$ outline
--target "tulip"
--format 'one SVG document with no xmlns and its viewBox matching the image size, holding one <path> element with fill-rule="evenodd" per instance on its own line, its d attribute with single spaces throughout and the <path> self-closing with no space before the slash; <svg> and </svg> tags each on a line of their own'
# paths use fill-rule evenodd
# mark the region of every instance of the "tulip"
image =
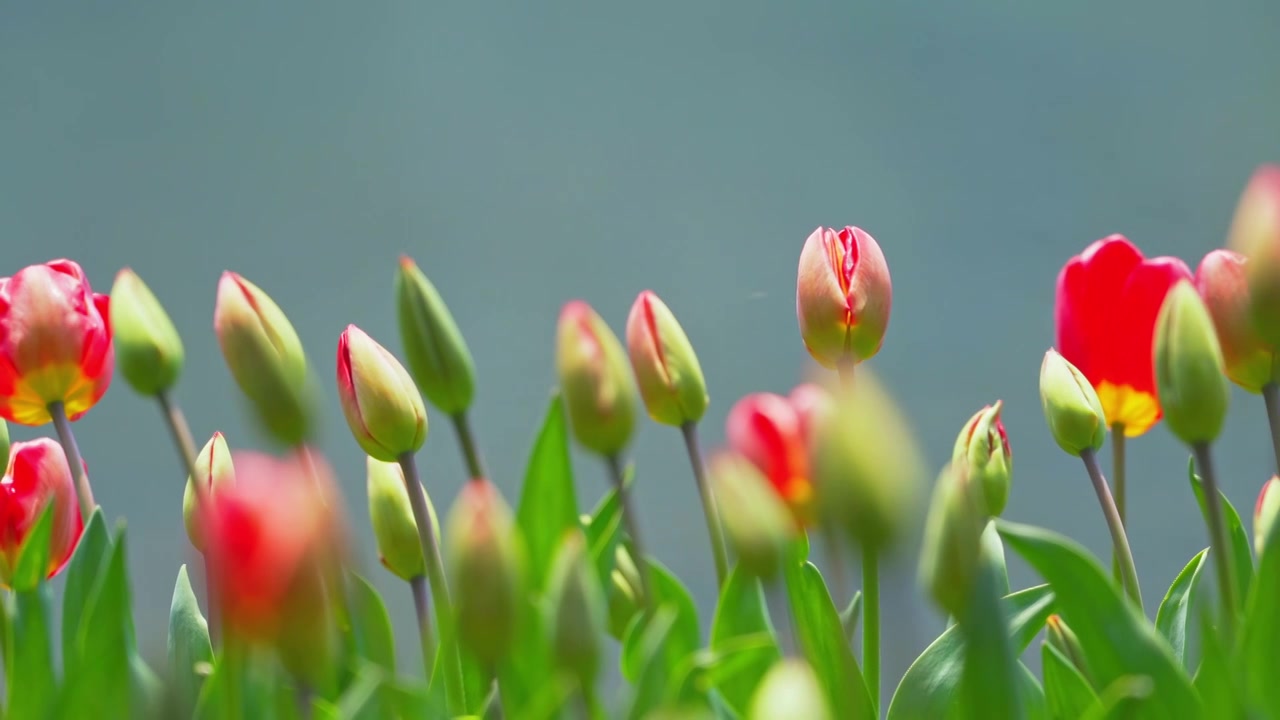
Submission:
<svg viewBox="0 0 1280 720">
<path fill-rule="evenodd" d="M 1096 391 L 1108 427 L 1120 427 L 1126 437 L 1136 437 L 1148 431 L 1162 416 L 1152 364 L 1155 320 L 1168 290 L 1179 280 L 1192 280 L 1191 272 L 1181 260 L 1169 257 L 1145 258 L 1136 246 L 1120 235 L 1112 235 L 1090 245 L 1082 254 L 1071 259 L 1058 275 L 1055 309 L 1058 351 L 1085 376 Z"/>
<path fill-rule="evenodd" d="M 639 571 L 624 544 L 619 543 L 616 547 L 614 567 L 611 573 L 607 596 L 609 616 L 609 633 L 617 640 L 622 641 L 633 617 L 643 609 L 642 582 Z"/>
<path fill-rule="evenodd" d="M 1212 320 L 1206 307 L 1190 282 L 1182 281 L 1169 293 L 1159 316 L 1156 343 L 1155 365 L 1160 401 L 1164 407 L 1168 428 L 1188 445 L 1211 442 L 1218 436 L 1224 423 L 1229 399 L 1229 387 L 1225 376 L 1223 359 Z"/>
<path fill-rule="evenodd" d="M 765 675 L 752 696 L 747 716 L 748 720 L 831 720 L 833 716 L 820 683 L 812 668 L 805 660 L 797 658 L 780 659 Z"/>
<path fill-rule="evenodd" d="M 1280 494 L 1277 490 L 1280 486 L 1280 476 L 1273 476 L 1263 487 L 1258 497 L 1255 507 L 1253 521 L 1255 551 L 1260 558 L 1265 548 L 1278 511 L 1280 511 Z"/>
<path fill-rule="evenodd" d="M 1280 270 L 1280 165 L 1262 165 L 1255 172 L 1239 201 L 1229 233 L 1228 247 L 1250 259 L 1247 274 L 1250 301 L 1249 314 L 1255 330 L 1263 341 L 1273 347 L 1280 345 Z"/>
<path fill-rule="evenodd" d="M 75 486 L 63 448 L 52 439 L 40 438 L 32 441 L 13 443 L 3 478 L 0 482 L 0 583 L 7 587 L 11 586 L 21 550 L 25 541 L 50 502 L 54 505 L 47 577 L 55 576 L 68 562 L 81 536 L 83 524 L 77 503 Z"/>
<path fill-rule="evenodd" d="M 107 296 L 93 293 L 82 268 L 71 260 L 55 260 L 45 264 L 28 266 L 9 278 L 0 278 L 0 417 L 21 425 L 41 425 L 52 421 L 50 405 L 60 403 L 68 419 L 74 421 L 94 406 L 107 390 L 115 367 Z"/>
<path fill-rule="evenodd" d="M 967 466 L 967 472 L 972 481 L 982 486 L 988 513 L 993 516 L 999 516 L 1007 502 L 1010 490 L 1012 457 L 1007 435 L 1000 417 L 1002 402 L 998 401 L 993 405 L 986 406 L 972 417 L 961 432 L 954 447 L 952 462 Z"/>
<path fill-rule="evenodd" d="M 696 355 L 683 329 L 670 310 L 656 294 L 646 290 L 639 295 L 631 308 L 626 327 L 627 348 L 639 391 L 650 416 L 657 422 L 678 427 L 699 421 L 706 410 L 709 400 L 702 371 Z"/>
<path fill-rule="evenodd" d="M 385 567 L 403 580 L 410 581 L 425 574 L 424 556 L 402 469 L 399 463 L 380 461 L 372 457 L 367 457 L 367 489 L 370 517 L 380 560 Z M 427 506 L 435 535 L 439 536 L 438 519 L 428 497 Z"/>
<path fill-rule="evenodd" d="M 835 402 L 831 393 L 817 383 L 805 383 L 794 388 L 787 398 L 787 402 L 795 412 L 799 425 L 799 433 L 807 445 L 812 443 L 816 428 L 820 427 L 832 417 L 836 408 Z"/>
<path fill-rule="evenodd" d="M 810 469 L 808 440 L 802 433 L 801 419 L 795 408 L 787 399 L 772 393 L 755 393 L 742 398 L 731 408 L 726 423 L 726 439 L 731 448 L 756 466 L 791 510 L 797 521 L 805 525 L 812 521 L 814 493 Z"/>
<path fill-rule="evenodd" d="M 592 308 L 583 301 L 571 301 L 563 307 L 558 320 L 557 365 L 563 397 L 573 432 L 578 441 L 589 450 L 605 456 L 614 456 L 628 444 L 632 436 L 635 419 L 635 391 L 625 352 L 618 340 L 606 324 Z"/>
<path fill-rule="evenodd" d="M 475 386 L 473 360 L 453 317 L 436 289 L 410 258 L 402 256 L 395 282 L 398 321 L 408 367 L 422 392 L 432 404 L 446 414 L 457 415 L 466 411 L 472 402 Z"/>
<path fill-rule="evenodd" d="M 216 431 L 197 456 L 195 466 L 199 477 L 193 478 L 189 476 L 184 492 L 183 503 L 183 512 L 184 524 L 190 541 L 193 547 L 202 552 L 205 548 L 200 527 L 199 497 L 197 483 L 202 485 L 203 497 L 207 498 L 220 492 L 235 483 L 235 470 L 229 448 L 222 433 Z"/>
<path fill-rule="evenodd" d="M 1044 413 L 1051 432 L 1060 447 L 1071 455 L 1078 456 L 1085 450 L 1096 451 L 1102 447 L 1106 435 L 1105 414 L 1097 394 L 1085 376 L 1059 353 L 1052 349 L 1045 354 L 1040 373 L 1040 391 Z"/>
<path fill-rule="evenodd" d="M 1260 393 L 1265 385 L 1278 380 L 1275 364 L 1275 346 L 1264 342 L 1254 328 L 1250 314 L 1250 296 L 1247 281 L 1248 261 L 1244 256 L 1230 250 L 1218 249 L 1206 255 L 1197 270 L 1195 278 L 1196 286 L 1213 320 L 1223 355 L 1225 370 L 1229 379 L 1249 392 Z"/>
<path fill-rule="evenodd" d="M 719 503 L 726 535 L 738 558 L 741 567 L 752 575 L 768 582 L 775 578 L 781 566 L 788 545 L 798 534 L 797 524 L 786 507 L 757 468 L 745 458 L 730 452 L 717 455 L 710 463 L 709 475 Z"/>
<path fill-rule="evenodd" d="M 386 462 L 395 461 L 404 454 L 416 452 L 424 443 L 427 431 L 426 411 L 417 387 L 407 372 L 391 353 L 354 325 L 349 325 L 339 338 L 337 357 L 337 373 L 339 396 L 345 417 L 357 442 L 370 457 Z"/>
<path fill-rule="evenodd" d="M 1084 651 L 1076 635 L 1057 613 L 1048 616 L 1045 623 L 1047 641 L 1086 678 L 1090 678 L 1090 674 Z"/>
<path fill-rule="evenodd" d="M 892 299 L 892 289 L 888 268 L 880 247 L 868 233 L 856 227 L 846 227 L 840 230 L 818 227 L 807 239 L 800 256 L 797 283 L 797 314 L 803 343 L 816 361 L 827 368 L 836 368 L 840 363 L 854 364 L 870 358 L 879 351 L 888 325 Z"/>
<path fill-rule="evenodd" d="M 989 519 L 982 483 L 969 474 L 967 465 L 953 462 L 940 474 L 929 509 L 925 528 L 920 567 L 921 583 L 939 606 L 953 616 L 963 616 L 968 606 L 981 555 L 981 537 Z"/>
<path fill-rule="evenodd" d="M 548 625 L 552 646 L 552 655 L 557 666 L 576 677 L 584 693 L 590 693 L 598 674 L 601 654 L 600 639 L 605 630 L 606 602 L 598 575 L 587 551 L 586 542 L 581 531 L 575 530 L 566 535 L 556 555 L 550 574 L 548 590 Z"/>
<path fill-rule="evenodd" d="M 148 286 L 128 267 L 118 273 L 111 291 L 111 325 L 120 369 L 125 378 L 138 393 L 147 396 L 155 396 L 168 390 L 176 383 L 184 363 L 184 351 L 181 339 L 170 318 Z"/>
</svg>

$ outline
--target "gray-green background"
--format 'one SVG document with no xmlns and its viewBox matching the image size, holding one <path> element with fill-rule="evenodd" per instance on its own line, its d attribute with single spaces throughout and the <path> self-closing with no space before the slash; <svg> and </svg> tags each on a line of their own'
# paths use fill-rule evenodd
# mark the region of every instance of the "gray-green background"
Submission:
<svg viewBox="0 0 1280 720">
<path fill-rule="evenodd" d="M 79 260 L 102 292 L 122 265 L 133 266 L 164 301 L 184 334 L 189 362 L 179 392 L 200 442 L 220 428 L 235 448 L 256 445 L 210 328 L 219 272 L 233 268 L 264 287 L 291 316 L 326 387 L 329 416 L 323 444 L 340 475 L 371 575 L 387 594 L 413 668 L 409 594 L 372 560 L 361 456 L 342 422 L 331 380 L 337 333 L 353 322 L 397 350 L 390 284 L 398 253 L 414 256 L 448 300 L 476 356 L 480 384 L 475 419 L 495 481 L 514 499 L 529 443 L 554 380 L 552 339 L 557 309 L 570 297 L 586 298 L 620 331 L 635 293 L 652 287 L 674 308 L 699 351 L 714 402 L 703 429 L 708 446 L 719 445 L 727 407 L 746 391 L 788 391 L 807 367 L 794 316 L 794 272 L 802 241 L 816 225 L 860 224 L 879 240 L 892 269 L 896 298 L 886 345 L 874 364 L 901 397 L 937 467 L 945 461 L 960 425 L 981 405 L 1003 397 L 1017 472 L 1008 517 L 1066 531 L 1104 555 L 1108 540 L 1091 489 L 1077 462 L 1057 450 L 1044 427 L 1036 391 L 1040 357 L 1052 342 L 1053 281 L 1062 262 L 1099 236 L 1123 231 L 1151 254 L 1178 254 L 1192 264 L 1221 241 L 1241 186 L 1258 162 L 1280 160 L 1280 5 L 1271 0 L 1203 2 L 695 2 L 646 3 L 300 2 L 17 2 L 0 8 L 0 275 L 60 255 Z M 173 577 L 190 555 L 180 517 L 182 476 L 155 409 L 120 382 L 77 427 L 98 498 L 111 516 L 129 516 L 136 611 L 145 648 L 161 653 Z M 1186 452 L 1160 426 L 1131 445 L 1131 536 L 1150 605 L 1206 538 L 1185 477 Z M 646 422 L 636 442 L 639 504 L 650 543 L 709 610 L 715 585 L 696 498 L 676 432 Z M 1227 492 L 1246 514 L 1270 467 L 1261 400 L 1237 391 L 1220 455 Z M 887 686 L 943 624 L 913 591 L 914 549 L 895 562 L 886 593 Z M 447 508 L 463 476 L 448 426 L 435 415 L 421 464 L 436 504 Z M 579 456 L 578 481 L 584 502 L 593 502 L 606 483 L 599 464 Z M 1017 565 L 1015 584 L 1035 581 Z"/>
</svg>

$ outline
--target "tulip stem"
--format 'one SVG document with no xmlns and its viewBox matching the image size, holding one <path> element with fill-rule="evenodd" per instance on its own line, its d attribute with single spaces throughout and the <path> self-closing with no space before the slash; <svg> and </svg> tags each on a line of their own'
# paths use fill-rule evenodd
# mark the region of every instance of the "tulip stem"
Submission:
<svg viewBox="0 0 1280 720">
<path fill-rule="evenodd" d="M 435 647 L 429 611 L 429 599 L 426 579 L 424 575 L 417 575 L 408 581 L 412 592 L 422 654 L 424 675 L 429 684 L 432 677 L 432 673 L 435 656 Z"/>
<path fill-rule="evenodd" d="M 442 659 L 446 690 L 446 699 L 451 716 L 466 715 L 465 688 L 463 682 L 461 660 L 452 630 L 452 604 L 443 567 L 443 561 L 432 523 L 425 493 L 421 485 L 413 452 L 405 452 L 399 459 L 419 536 L 431 591 L 435 599 L 436 619 L 442 634 L 442 654 L 447 653 Z"/>
<path fill-rule="evenodd" d="M 1123 424 L 1117 423 L 1111 426 L 1113 473 L 1112 479 L 1114 490 L 1115 503 L 1121 524 L 1127 527 L 1126 506 L 1126 457 L 1125 453 L 1126 445 L 1126 439 Z M 1118 583 L 1123 581 L 1121 571 L 1119 555 L 1113 550 L 1112 557 L 1112 568 L 1113 576 Z"/>
<path fill-rule="evenodd" d="M 690 462 L 701 499 L 706 523 L 711 542 L 718 584 L 718 588 L 723 588 L 727 576 L 728 568 L 727 555 L 723 533 L 714 496 L 706 479 L 705 468 L 700 448 L 696 423 L 691 421 L 683 424 L 681 428 Z"/>
<path fill-rule="evenodd" d="M 197 482 L 196 461 L 197 455 L 192 435 L 188 423 L 182 410 L 172 399 L 167 391 L 162 391 L 155 395 L 164 418 L 184 464 L 184 468 L 194 484 L 197 499 L 202 501 L 206 489 L 201 483 Z"/>
<path fill-rule="evenodd" d="M 638 521 L 631 498 L 630 490 L 625 482 L 621 461 L 618 454 L 614 453 L 606 457 L 610 477 L 619 500 L 627 533 L 630 538 L 630 550 L 640 576 L 643 605 L 647 614 L 653 610 L 655 606 L 648 558 L 640 535 Z"/>
<path fill-rule="evenodd" d="M 1235 592 L 1235 570 L 1223 516 L 1221 497 L 1212 461 L 1209 443 L 1196 443 L 1192 447 L 1196 465 L 1202 480 L 1210 541 L 1210 552 L 1216 571 L 1224 620 L 1224 630 L 1229 636 L 1233 634 L 1235 616 L 1239 608 Z"/>
<path fill-rule="evenodd" d="M 862 567 L 863 585 L 862 589 L 863 635 L 863 673 L 873 708 L 879 717 L 880 673 L 880 617 L 878 555 L 872 547 L 865 545 L 862 549 Z"/>
<path fill-rule="evenodd" d="M 49 404 L 48 409 L 68 462 L 72 475 L 75 479 L 78 498 L 83 522 L 87 525 L 96 506 L 79 449 L 63 404 L 60 400 Z"/>
<path fill-rule="evenodd" d="M 795 625 L 795 614 L 783 581 L 775 579 L 763 583 L 766 606 L 783 617 L 783 626 L 777 630 L 779 649 L 784 657 L 797 656 Z"/>
<path fill-rule="evenodd" d="M 487 477 L 483 461 L 480 455 L 473 431 L 467 414 L 465 410 L 451 416 L 470 480 L 476 480 Z"/>
<path fill-rule="evenodd" d="M 1265 402 L 1272 442 L 1276 463 L 1276 470 L 1280 474 L 1280 385 L 1275 382 L 1269 382 L 1263 386 L 1262 393 Z"/>
<path fill-rule="evenodd" d="M 1096 452 L 1091 448 L 1085 448 L 1080 455 L 1092 482 L 1113 540 L 1113 551 L 1118 559 L 1120 566 L 1122 587 L 1141 612 L 1143 607 L 1136 569 L 1125 529 L 1109 487 L 1099 465 Z"/>
</svg>

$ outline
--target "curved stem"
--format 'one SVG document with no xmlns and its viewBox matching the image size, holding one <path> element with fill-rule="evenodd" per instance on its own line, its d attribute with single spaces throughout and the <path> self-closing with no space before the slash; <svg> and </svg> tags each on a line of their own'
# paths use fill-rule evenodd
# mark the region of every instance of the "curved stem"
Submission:
<svg viewBox="0 0 1280 720">
<path fill-rule="evenodd" d="M 699 445 L 696 422 L 686 422 L 681 428 L 690 462 L 701 499 L 706 523 L 711 542 L 718 584 L 718 588 L 723 588 L 728 572 L 728 563 L 724 537 L 714 497 L 705 475 L 705 467 Z"/>
<path fill-rule="evenodd" d="M 202 499 L 205 489 L 202 484 L 194 481 L 197 476 L 196 467 L 196 461 L 197 453 L 189 426 L 182 410 L 172 399 L 167 391 L 162 391 L 155 396 L 159 405 L 176 447 L 184 464 L 184 468 L 196 487 L 196 494 L 198 499 Z"/>
<path fill-rule="evenodd" d="M 415 614 L 419 630 L 419 634 L 425 679 L 430 683 L 432 676 L 432 671 L 435 658 L 435 645 L 429 611 L 429 599 L 425 575 L 418 575 L 408 581 L 413 595 Z"/>
<path fill-rule="evenodd" d="M 625 482 L 620 458 L 616 453 L 606 457 L 611 480 L 619 499 L 627 532 L 630 537 L 631 553 L 640 577 L 643 599 L 642 603 L 647 613 L 654 609 L 654 597 L 648 559 L 640 534 L 638 520 L 631 498 L 630 491 Z"/>
<path fill-rule="evenodd" d="M 1213 468 L 1209 443 L 1196 443 L 1192 448 L 1196 464 L 1203 483 L 1210 538 L 1210 555 L 1215 566 L 1223 612 L 1226 619 L 1225 629 L 1229 637 L 1233 632 L 1235 615 L 1239 607 L 1235 592 L 1235 570 L 1223 516 L 1222 504 L 1215 472 Z"/>
<path fill-rule="evenodd" d="M 1114 487 L 1115 502 L 1120 522 L 1127 527 L 1126 504 L 1126 475 L 1125 471 L 1126 463 L 1126 443 L 1125 430 L 1122 424 L 1117 423 L 1112 426 L 1112 448 L 1113 470 L 1112 482 Z"/>
<path fill-rule="evenodd" d="M 73 477 L 75 481 L 83 522 L 87 524 L 96 506 L 80 452 L 62 402 L 57 401 L 47 406 L 63 449 Z"/>
<path fill-rule="evenodd" d="M 1266 408 L 1276 464 L 1276 470 L 1280 474 L 1280 385 L 1272 381 L 1263 386 L 1262 391 Z"/>
<path fill-rule="evenodd" d="M 486 477 L 486 472 L 467 414 L 463 411 L 451 417 L 468 474 L 471 481 Z"/>
<path fill-rule="evenodd" d="M 1121 574 L 1121 586 L 1141 612 L 1143 607 L 1136 569 L 1125 529 L 1106 480 L 1098 464 L 1096 452 L 1090 448 L 1086 448 L 1080 455 L 1092 482 L 1113 540 L 1113 551 L 1119 562 Z"/>
<path fill-rule="evenodd" d="M 862 565 L 863 585 L 862 589 L 863 635 L 863 671 L 873 708 L 879 717 L 880 673 L 880 615 L 878 557 L 874 549 L 864 546 L 862 552 Z"/>
</svg>

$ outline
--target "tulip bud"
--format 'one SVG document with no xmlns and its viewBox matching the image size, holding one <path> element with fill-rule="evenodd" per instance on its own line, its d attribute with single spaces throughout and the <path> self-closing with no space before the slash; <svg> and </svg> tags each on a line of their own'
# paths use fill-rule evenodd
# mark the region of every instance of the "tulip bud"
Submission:
<svg viewBox="0 0 1280 720">
<path fill-rule="evenodd" d="M 474 397 L 474 367 L 470 352 L 453 317 L 436 289 L 410 257 L 402 256 L 395 282 L 399 326 L 408 366 L 418 386 L 432 404 L 446 414 L 454 415 L 467 411 Z"/>
<path fill-rule="evenodd" d="M 1280 477 L 1274 476 L 1263 487 L 1256 501 L 1253 522 L 1255 550 L 1259 557 L 1262 555 L 1277 514 L 1280 509 Z"/>
<path fill-rule="evenodd" d="M 421 448 L 427 433 L 427 422 L 425 406 L 414 382 L 393 355 L 356 326 L 350 324 L 340 336 L 337 353 L 337 375 L 339 396 L 345 417 L 356 441 L 369 456 L 385 462 L 393 462 L 406 453 L 413 453 Z"/>
<path fill-rule="evenodd" d="M 833 716 L 828 706 L 825 695 L 815 673 L 807 662 L 798 658 L 786 658 L 775 663 L 762 679 L 751 699 L 747 720 L 830 720 Z"/>
<path fill-rule="evenodd" d="M 1225 420 L 1229 397 L 1229 389 L 1224 373 L 1222 355 L 1211 318 L 1203 302 L 1190 283 L 1182 280 L 1171 290 L 1162 307 L 1157 323 L 1154 359 L 1158 392 L 1167 425 L 1173 433 L 1187 444 L 1208 443 L 1217 437 Z"/>
<path fill-rule="evenodd" d="M 982 486 L 988 513 L 993 516 L 999 516 L 1007 502 L 1010 490 L 1012 457 L 1007 435 L 1000 417 L 1003 402 L 998 400 L 994 405 L 987 406 L 972 417 L 961 432 L 954 448 L 952 463 L 965 466 L 972 481 Z"/>
<path fill-rule="evenodd" d="M 758 469 L 748 460 L 732 452 L 725 452 L 714 457 L 709 464 L 708 473 L 713 493 L 716 498 L 727 538 L 742 568 L 752 575 L 768 581 L 776 577 L 789 542 L 798 534 L 798 527 L 789 510 Z"/>
<path fill-rule="evenodd" d="M 601 648 L 599 640 L 605 629 L 605 600 L 599 579 L 587 550 L 584 535 L 576 530 L 568 534 L 558 550 L 551 570 L 548 591 L 548 626 L 551 637 L 553 656 L 558 667 L 574 675 L 583 688 L 593 688 L 599 668 Z"/>
<path fill-rule="evenodd" d="M 709 400 L 702 371 L 696 355 L 683 329 L 669 309 L 653 292 L 646 290 L 638 296 L 630 312 L 626 328 L 627 345 L 631 363 L 641 396 L 651 417 L 657 422 L 674 426 L 699 421 L 706 410 Z"/>
<path fill-rule="evenodd" d="M 9 433 L 7 424 L 4 420 L 0 419 L 0 467 L 7 467 L 8 463 L 10 450 L 11 446 Z"/>
<path fill-rule="evenodd" d="M 1066 624 L 1056 612 L 1046 619 L 1046 640 L 1058 651 L 1087 679 L 1090 675 L 1083 649 L 1075 633 Z"/>
<path fill-rule="evenodd" d="M 519 604 L 526 601 L 523 589 L 523 551 L 511 511 L 494 485 L 486 480 L 471 480 L 462 490 L 448 518 L 446 550 L 448 554 L 448 566 L 460 640 L 484 663 L 492 665 L 504 658 L 511 648 L 515 635 Z"/>
<path fill-rule="evenodd" d="M 802 337 L 806 347 L 817 362 L 828 368 L 835 368 L 839 362 L 858 363 L 873 356 L 880 350 L 889 320 L 892 292 L 889 269 L 879 246 L 867 232 L 855 227 L 846 227 L 841 230 L 820 227 L 809 236 L 800 255 L 797 285 L 797 313 Z"/>
<path fill-rule="evenodd" d="M 1259 393 L 1264 385 L 1278 380 L 1274 347 L 1264 343 L 1255 331 L 1250 314 L 1250 298 L 1247 280 L 1247 260 L 1244 256 L 1229 250 L 1218 249 L 1204 256 L 1195 276 L 1197 289 L 1212 317 L 1223 355 L 1226 373 L 1230 380 L 1250 392 Z"/>
<path fill-rule="evenodd" d="M 732 450 L 756 466 L 791 510 L 798 523 L 805 526 L 812 522 L 814 510 L 814 492 L 810 462 L 810 440 L 803 434 L 801 417 L 789 400 L 773 393 L 762 392 L 746 395 L 733 405 L 726 420 L 726 438 Z"/>
<path fill-rule="evenodd" d="M 1229 233 L 1228 247 L 1249 259 L 1247 269 L 1250 303 L 1250 316 L 1255 330 L 1263 341 L 1273 347 L 1280 345 L 1280 282 L 1280 166 L 1264 165 L 1257 169 L 1240 198 Z"/>
<path fill-rule="evenodd" d="M 989 519 L 982 485 L 969 475 L 967 465 L 952 463 L 942 471 L 935 487 L 926 522 L 920 565 L 920 581 L 940 607 L 953 616 L 961 616 L 967 608 L 981 555 L 981 537 Z"/>
<path fill-rule="evenodd" d="M 28 442 L 15 442 L 11 447 L 3 478 L 0 482 L 0 584 L 10 588 L 22 548 L 49 503 L 53 503 L 53 525 L 50 539 L 49 560 L 46 576 L 53 577 L 66 565 L 79 541 L 83 528 L 74 482 L 66 456 L 60 444 L 48 438 L 41 438 Z"/>
<path fill-rule="evenodd" d="M 423 553 L 402 469 L 398 463 L 381 461 L 367 456 L 367 489 L 370 517 L 380 560 L 385 567 L 401 579 L 408 581 L 425 573 Z M 435 536 L 439 536 L 438 522 L 434 508 L 428 496 L 427 505 Z"/>
<path fill-rule="evenodd" d="M 173 387 L 182 371 L 184 360 L 184 351 L 181 339 L 171 320 L 156 297 L 138 275 L 127 267 L 118 273 L 111 291 L 111 324 L 119 367 L 123 375 L 136 392 L 145 396 L 155 396 Z"/>
<path fill-rule="evenodd" d="M 214 325 L 224 359 L 238 386 L 250 402 L 260 422 L 276 440 L 287 445 L 299 445 L 311 434 L 310 410 L 313 402 L 311 385 L 305 354 L 295 330 L 277 304 L 257 286 L 229 270 L 223 273 L 218 286 Z"/>
<path fill-rule="evenodd" d="M 216 431 L 197 456 L 195 466 L 198 475 L 195 479 L 189 476 L 184 492 L 183 503 L 183 517 L 186 530 L 192 546 L 201 552 L 205 549 L 200 526 L 201 515 L 196 492 L 196 481 L 202 484 L 206 498 L 235 483 L 235 472 L 229 448 L 222 433 Z"/>
<path fill-rule="evenodd" d="M 624 545 L 620 543 L 616 546 L 614 568 L 611 573 L 608 592 L 609 630 L 612 637 L 621 641 L 624 637 L 632 618 L 642 609 L 641 581 L 638 569 Z"/>
<path fill-rule="evenodd" d="M 571 301 L 562 308 L 558 325 L 557 364 L 562 393 L 574 435 L 584 447 L 601 455 L 610 456 L 622 450 L 631 439 L 635 417 L 635 392 L 625 353 L 616 337 L 597 313 L 583 301 Z"/>
<path fill-rule="evenodd" d="M 1077 457 L 1086 449 L 1096 451 L 1102 447 L 1106 433 L 1105 415 L 1095 390 L 1086 378 L 1069 362 L 1056 351 L 1051 349 L 1045 354 L 1040 373 L 1040 391 L 1043 409 L 1047 422 L 1055 440 L 1064 451 Z"/>
</svg>

